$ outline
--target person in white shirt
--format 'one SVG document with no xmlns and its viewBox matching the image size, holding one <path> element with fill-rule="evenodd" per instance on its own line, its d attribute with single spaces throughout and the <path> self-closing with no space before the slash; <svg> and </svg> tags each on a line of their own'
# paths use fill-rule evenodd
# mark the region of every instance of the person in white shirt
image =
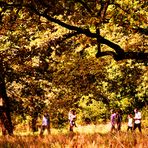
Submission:
<svg viewBox="0 0 148 148">
<path fill-rule="evenodd" d="M 70 129 L 69 130 L 73 132 L 73 127 L 77 125 L 75 124 L 76 116 L 76 111 L 75 110 L 71 110 L 68 115 L 68 117 L 70 125 Z"/>
<path fill-rule="evenodd" d="M 45 113 L 42 120 L 42 124 L 40 134 L 42 136 L 45 130 L 46 128 L 47 130 L 49 135 L 50 131 L 50 117 L 48 113 Z"/>
<path fill-rule="evenodd" d="M 141 129 L 141 112 L 138 111 L 138 109 L 134 109 L 135 114 L 134 121 L 134 129 L 133 129 L 134 131 L 137 127 L 141 133 L 142 132 Z"/>
<path fill-rule="evenodd" d="M 131 130 L 132 132 L 133 128 L 133 121 L 132 114 L 129 114 L 128 117 L 128 126 L 127 131 Z"/>
</svg>

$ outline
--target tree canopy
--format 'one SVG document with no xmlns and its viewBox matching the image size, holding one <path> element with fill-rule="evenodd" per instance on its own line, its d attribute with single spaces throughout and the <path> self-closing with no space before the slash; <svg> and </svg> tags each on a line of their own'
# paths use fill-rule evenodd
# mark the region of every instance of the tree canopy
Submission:
<svg viewBox="0 0 148 148">
<path fill-rule="evenodd" d="M 106 28 L 110 28 L 110 31 L 113 32 L 115 27 L 118 27 L 119 31 L 123 33 L 123 37 L 134 32 L 136 32 L 146 36 L 147 32 L 146 5 L 146 1 L 140 0 L 129 1 L 129 0 L 124 1 L 114 0 L 97 0 L 92 1 L 86 0 L 66 0 L 68 1 L 62 0 L 58 1 L 36 0 L 25 0 L 19 1 L 15 0 L 10 2 L 6 0 L 0 2 L 1 8 L 1 15 L 2 17 L 4 12 L 8 14 L 5 17 L 9 23 L 10 21 L 12 27 L 12 21 L 16 23 L 21 13 L 25 13 L 26 19 L 30 19 L 30 28 L 31 26 L 32 15 L 33 16 L 39 19 L 35 19 L 39 24 L 43 23 L 41 17 L 45 18 L 47 21 L 55 23 L 61 26 L 67 30 L 66 32 L 61 35 L 60 40 L 53 40 L 57 46 L 57 42 L 61 42 L 63 40 L 77 36 L 77 38 L 81 38 L 82 42 L 80 43 L 84 43 L 88 46 L 94 46 L 94 43 L 97 47 L 97 51 L 96 56 L 98 57 L 106 55 L 112 55 L 116 60 L 129 59 L 147 59 L 147 54 L 144 49 L 138 52 L 130 51 L 126 52 L 124 48 L 112 40 L 108 39 Z M 100 48 L 101 44 L 104 44 L 113 49 L 114 50 L 104 51 Z M 12 14 L 13 12 L 13 17 L 9 18 L 10 17 L 9 13 Z M 11 8 L 11 12 L 6 12 L 10 10 Z M 3 19 L 2 22 L 5 21 L 5 19 Z M 10 28 L 10 23 L 8 25 Z"/>
<path fill-rule="evenodd" d="M 24 118 L 28 115 L 32 117 L 32 126 L 39 115 L 47 108 L 58 118 L 59 115 L 54 112 L 56 111 L 61 112 L 61 116 L 66 116 L 68 110 L 72 107 L 79 107 L 87 110 L 89 107 L 102 106 L 102 110 L 105 112 L 104 107 L 109 108 L 118 107 L 127 112 L 137 105 L 141 108 L 147 105 L 147 83 L 148 79 L 147 74 L 148 51 L 147 46 L 147 36 L 148 32 L 147 25 L 147 2 L 144 0 L 126 0 L 122 1 L 116 0 L 28 0 L 0 0 L 0 49 L 1 67 L 0 72 L 3 91 L 1 94 L 7 109 L 10 108 L 7 114 L 10 121 L 10 111 L 15 116 L 20 115 Z M 104 105 L 97 103 L 95 101 L 101 101 Z M 86 104 L 82 103 L 85 98 Z M 11 101 L 11 108 L 8 102 Z"/>
</svg>

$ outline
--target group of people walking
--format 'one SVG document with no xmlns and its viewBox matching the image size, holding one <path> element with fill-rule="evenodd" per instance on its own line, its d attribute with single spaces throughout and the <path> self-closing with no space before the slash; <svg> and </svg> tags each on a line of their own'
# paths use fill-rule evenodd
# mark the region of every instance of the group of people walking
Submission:
<svg viewBox="0 0 148 148">
<path fill-rule="evenodd" d="M 138 109 L 136 109 L 134 110 L 135 114 L 135 115 L 133 119 L 132 114 L 129 114 L 128 117 L 128 126 L 127 130 L 131 130 L 131 131 L 136 129 L 137 127 L 141 133 L 142 132 L 141 129 L 141 113 L 142 112 L 138 111 Z M 134 120 L 135 121 L 133 121 L 133 120 Z M 134 122 L 134 125 L 133 123 Z"/>
<path fill-rule="evenodd" d="M 48 132 L 49 135 L 50 133 L 50 117 L 48 113 L 46 112 L 43 117 L 42 122 L 40 133 L 40 135 L 41 137 L 46 129 Z M 70 125 L 69 131 L 73 132 L 73 127 L 75 126 L 76 128 L 76 122 L 75 124 L 76 118 L 76 111 L 75 110 L 71 110 L 68 115 L 68 117 Z"/>
<path fill-rule="evenodd" d="M 110 118 L 111 122 L 111 133 L 113 131 L 117 131 L 115 130 L 119 131 L 121 128 L 122 116 L 120 112 L 121 111 L 117 111 L 117 112 L 114 110 L 112 110 L 112 113 Z"/>
<path fill-rule="evenodd" d="M 128 124 L 127 131 L 132 130 L 130 131 L 134 131 L 137 127 L 141 133 L 142 132 L 141 129 L 141 112 L 139 112 L 137 108 L 135 109 L 134 110 L 135 115 L 133 118 L 132 114 L 129 114 L 128 117 Z M 122 116 L 120 111 L 114 112 L 116 111 L 112 111 L 111 118 L 110 117 L 111 123 L 111 132 L 116 131 L 120 131 L 121 127 L 122 120 Z"/>
<path fill-rule="evenodd" d="M 129 113 L 128 118 L 128 124 L 127 131 L 131 130 L 132 131 L 136 129 L 137 127 L 141 133 L 141 112 L 138 111 L 138 109 L 134 109 L 135 114 L 134 118 L 131 113 L 130 115 Z M 121 112 L 120 110 L 116 111 L 113 110 L 111 114 L 110 120 L 111 122 L 111 132 L 115 131 L 119 131 L 121 130 L 122 116 Z M 40 135 L 42 136 L 44 131 L 47 129 L 48 133 L 50 133 L 50 118 L 48 113 L 45 113 L 42 120 L 42 127 L 41 125 Z M 76 115 L 76 111 L 74 110 L 70 110 L 69 114 L 68 112 L 69 126 L 69 131 L 73 132 L 73 128 L 76 127 L 76 123 L 75 122 L 77 117 Z"/>
</svg>

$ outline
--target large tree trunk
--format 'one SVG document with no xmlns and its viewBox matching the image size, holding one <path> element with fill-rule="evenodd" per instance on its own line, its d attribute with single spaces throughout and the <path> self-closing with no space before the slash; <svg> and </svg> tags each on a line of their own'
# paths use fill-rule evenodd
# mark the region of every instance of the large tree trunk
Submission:
<svg viewBox="0 0 148 148">
<path fill-rule="evenodd" d="M 36 111 L 34 114 L 33 112 L 31 124 L 32 131 L 33 133 L 37 131 L 38 131 L 37 122 L 38 117 L 38 113 Z"/>
<path fill-rule="evenodd" d="M 12 135 L 13 133 L 13 129 L 10 113 L 10 106 L 9 99 L 7 95 L 6 90 L 4 78 L 5 78 L 4 75 L 3 64 L 1 58 L 0 61 L 0 97 L 1 101 L 0 108 L 0 118 L 1 122 L 2 132 L 5 136 L 6 132 L 7 131 L 9 135 Z"/>
</svg>

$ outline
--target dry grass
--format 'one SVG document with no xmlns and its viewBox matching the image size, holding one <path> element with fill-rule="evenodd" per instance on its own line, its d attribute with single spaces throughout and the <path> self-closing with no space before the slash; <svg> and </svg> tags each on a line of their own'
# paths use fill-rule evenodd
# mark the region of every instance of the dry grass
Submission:
<svg viewBox="0 0 148 148">
<path fill-rule="evenodd" d="M 51 130 L 52 134 L 47 136 L 45 132 L 45 134 L 42 138 L 37 135 L 21 135 L 21 136 L 17 134 L 15 136 L 11 137 L 8 136 L 4 137 L 0 136 L 0 148 L 147 148 L 148 146 L 148 134 L 147 136 L 148 131 L 147 128 L 143 129 L 143 133 L 141 134 L 137 131 L 134 133 L 130 133 L 132 132 L 127 133 L 125 129 L 126 127 L 123 126 L 122 132 L 118 133 L 108 133 L 109 127 L 108 123 L 107 125 L 102 125 L 94 126 L 96 125 L 82 126 L 84 127 L 79 126 L 75 129 L 75 133 L 68 133 L 67 129 L 59 130 L 53 129 Z"/>
</svg>

